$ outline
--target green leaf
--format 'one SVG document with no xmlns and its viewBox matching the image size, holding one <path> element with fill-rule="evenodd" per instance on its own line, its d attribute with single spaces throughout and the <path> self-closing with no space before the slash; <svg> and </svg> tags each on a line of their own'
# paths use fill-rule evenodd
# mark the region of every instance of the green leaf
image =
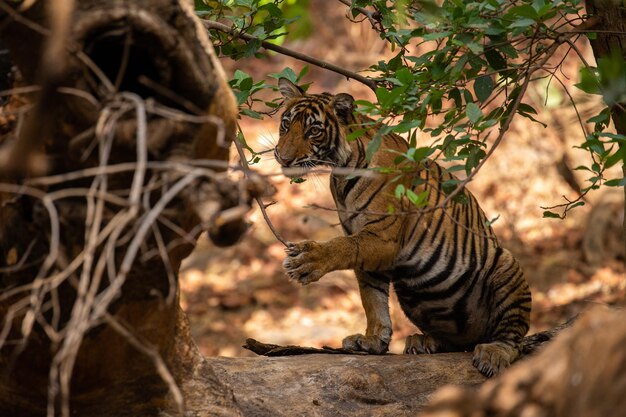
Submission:
<svg viewBox="0 0 626 417">
<path fill-rule="evenodd" d="M 599 132 L 597 137 L 606 137 L 612 139 L 610 142 L 621 142 L 626 144 L 626 136 L 621 134 L 616 134 L 608 132 Z"/>
<path fill-rule="evenodd" d="M 613 187 L 617 187 L 617 186 L 621 187 L 626 186 L 626 177 L 619 179 L 612 179 L 604 183 L 605 186 Z"/>
<path fill-rule="evenodd" d="M 518 106 L 518 112 L 522 113 L 537 114 L 537 111 L 531 106 L 525 103 L 520 103 Z"/>
<path fill-rule="evenodd" d="M 379 133 L 374 136 L 374 137 L 369 143 L 366 149 L 366 157 L 367 161 L 371 161 L 371 159 L 376 151 L 378 151 L 382 142 L 382 135 Z"/>
<path fill-rule="evenodd" d="M 543 213 L 543 218 L 557 218 L 561 219 L 564 218 L 560 215 L 551 211 L 547 210 L 546 209 Z"/>
<path fill-rule="evenodd" d="M 455 32 L 449 31 L 443 31 L 441 32 L 433 32 L 425 34 L 422 38 L 427 41 L 440 39 L 451 35 Z"/>
<path fill-rule="evenodd" d="M 300 81 L 309 71 L 310 67 L 307 65 L 305 65 L 301 70 L 297 77 L 297 80 Z"/>
<path fill-rule="evenodd" d="M 459 109 L 462 107 L 462 103 L 461 94 L 460 90 L 458 88 L 454 88 L 448 92 L 448 99 L 452 100 L 455 102 L 455 106 Z"/>
<path fill-rule="evenodd" d="M 402 85 L 408 85 L 412 83 L 413 79 L 413 75 L 409 69 L 404 67 L 395 72 L 396 78 L 400 81 Z"/>
<path fill-rule="evenodd" d="M 536 23 L 535 20 L 528 18 L 520 18 L 515 21 L 508 26 L 511 28 L 520 28 L 529 27 Z"/>
<path fill-rule="evenodd" d="M 612 155 L 609 156 L 604 163 L 604 168 L 607 169 L 611 168 L 613 166 L 619 162 L 626 164 L 626 145 L 624 145 L 619 147 L 617 151 Z"/>
<path fill-rule="evenodd" d="M 608 123 L 609 119 L 609 113 L 603 110 L 601 113 L 591 118 L 586 121 L 588 123 Z"/>
<path fill-rule="evenodd" d="M 357 139 L 363 135 L 369 129 L 361 128 L 363 129 L 358 129 L 350 133 L 346 136 L 346 140 L 348 141 L 352 141 Z"/>
<path fill-rule="evenodd" d="M 401 199 L 404 194 L 405 194 L 406 190 L 404 185 L 402 184 L 398 184 L 395 189 L 395 195 L 396 199 Z"/>
<path fill-rule="evenodd" d="M 464 99 L 467 104 L 474 102 L 474 100 L 473 96 L 469 90 L 468 89 L 464 89 L 463 92 Z"/>
<path fill-rule="evenodd" d="M 276 79 L 282 78 L 286 78 L 287 79 L 293 83 L 297 83 L 298 79 L 298 76 L 293 69 L 292 69 L 288 67 L 284 69 L 279 73 L 271 73 L 267 75 L 270 77 Z"/>
<path fill-rule="evenodd" d="M 513 7 L 509 10 L 509 14 L 515 16 L 519 16 L 527 18 L 534 23 L 539 17 L 536 10 L 530 5 L 526 4 L 527 5 L 522 5 Z"/>
<path fill-rule="evenodd" d="M 479 107 L 479 106 L 474 103 L 468 103 L 466 107 L 466 114 L 468 118 L 472 123 L 476 123 L 483 115 L 482 111 Z"/>
<path fill-rule="evenodd" d="M 484 75 L 477 78 L 474 83 L 474 92 L 476 96 L 480 102 L 484 102 L 488 99 L 492 92 L 494 87 L 494 83 L 490 75 Z"/>
<path fill-rule="evenodd" d="M 255 119 L 262 120 L 263 118 L 263 116 L 259 113 L 250 109 L 244 108 L 242 110 L 241 108 L 241 113 L 247 116 Z"/>
<path fill-rule="evenodd" d="M 195 0 L 194 3 L 195 10 L 198 11 L 209 12 L 213 10 L 213 9 L 206 4 L 201 0 Z"/>
<path fill-rule="evenodd" d="M 258 7 L 258 10 L 265 10 L 273 17 L 280 17 L 282 16 L 282 12 L 278 6 L 276 4 L 272 3 L 267 3 Z"/>
<path fill-rule="evenodd" d="M 495 70 L 501 70 L 506 69 L 507 64 L 506 60 L 499 52 L 492 48 L 486 50 L 484 55 L 487 61 L 491 67 Z"/>
<path fill-rule="evenodd" d="M 453 192 L 461 181 L 457 179 L 453 179 L 449 180 L 443 181 L 441 185 L 443 190 L 446 195 L 448 195 Z"/>
<path fill-rule="evenodd" d="M 410 202 L 416 206 L 423 206 L 427 198 L 428 194 L 428 190 L 425 190 L 419 193 L 420 194 L 415 194 L 411 189 L 407 189 L 406 191 L 406 195 Z"/>
<path fill-rule="evenodd" d="M 387 108 L 391 106 L 404 90 L 404 87 L 396 87 L 390 91 L 384 88 L 380 87 L 376 89 L 376 95 L 380 105 L 384 108 Z"/>
<path fill-rule="evenodd" d="M 583 91 L 589 94 L 601 94 L 599 77 L 597 69 L 591 69 L 587 67 L 582 67 L 580 70 L 580 82 L 574 85 Z"/>
<path fill-rule="evenodd" d="M 419 148 L 410 148 L 407 152 L 407 157 L 415 162 L 419 162 L 429 155 L 435 150 L 429 147 L 421 147 Z"/>
</svg>

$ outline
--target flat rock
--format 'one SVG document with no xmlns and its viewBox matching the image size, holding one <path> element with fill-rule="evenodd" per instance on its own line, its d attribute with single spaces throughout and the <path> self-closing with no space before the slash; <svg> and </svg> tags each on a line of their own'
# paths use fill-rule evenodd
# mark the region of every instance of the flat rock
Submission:
<svg viewBox="0 0 626 417">
<path fill-rule="evenodd" d="M 310 354 L 292 357 L 212 358 L 206 359 L 222 382 L 231 386 L 237 404 L 244 416 L 391 416 L 413 416 L 424 407 L 433 392 L 443 385 L 453 384 L 469 388 L 477 387 L 486 380 L 471 364 L 472 353 L 448 353 L 431 355 L 387 355 L 379 356 Z"/>
</svg>

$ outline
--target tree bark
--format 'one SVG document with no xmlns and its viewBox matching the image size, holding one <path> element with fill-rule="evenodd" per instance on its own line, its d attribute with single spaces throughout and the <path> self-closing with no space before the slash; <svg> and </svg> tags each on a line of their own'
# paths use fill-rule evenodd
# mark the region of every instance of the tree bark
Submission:
<svg viewBox="0 0 626 417">
<path fill-rule="evenodd" d="M 591 39 L 590 41 L 596 62 L 602 58 L 621 57 L 626 61 L 626 8 L 623 2 L 608 0 L 586 0 L 587 13 L 592 16 L 597 16 L 600 20 L 595 27 L 600 30 L 596 34 L 595 39 Z M 611 106 L 611 115 L 615 126 L 616 132 L 622 135 L 626 135 L 626 103 L 609 103 Z M 624 253 L 626 258 L 626 185 L 623 186 L 625 202 L 624 207 L 624 221 L 623 225 Z M 622 173 L 626 178 L 626 160 L 622 165 Z M 619 144 L 622 150 L 626 145 Z"/>
<path fill-rule="evenodd" d="M 244 184 L 231 184 L 221 173 L 228 163 L 228 145 L 234 136 L 236 113 L 235 100 L 202 26 L 187 0 L 82 0 L 69 10 L 69 28 L 58 31 L 54 24 L 62 7 L 72 7 L 72 1 L 0 2 L 0 35 L 25 81 L 27 105 L 13 109 L 21 120 L 12 133 L 0 137 L 0 212 L 0 416 L 82 415 L 111 416 L 179 415 L 184 411 L 193 416 L 239 416 L 231 391 L 211 370 L 191 339 L 184 313 L 180 310 L 177 276 L 181 260 L 191 252 L 197 235 L 204 227 L 217 238 L 235 239 L 246 228 L 242 218 L 216 222 L 222 211 L 251 199 Z M 201 169 L 191 161 L 210 161 L 214 170 Z M 49 55 L 56 36 L 61 36 L 61 50 Z M 91 169 L 93 174 L 67 175 Z M 127 164 L 127 170 L 106 171 Z M 33 172 L 45 173 L 48 177 L 33 177 Z"/>
</svg>

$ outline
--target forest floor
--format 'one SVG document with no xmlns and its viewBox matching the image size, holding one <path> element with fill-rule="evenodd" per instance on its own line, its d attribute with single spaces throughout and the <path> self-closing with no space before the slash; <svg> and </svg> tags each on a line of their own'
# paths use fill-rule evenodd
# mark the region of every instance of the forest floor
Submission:
<svg viewBox="0 0 626 417">
<path fill-rule="evenodd" d="M 569 212 L 564 220 L 542 218 L 543 207 L 564 203 L 563 196 L 574 199 L 587 178 L 573 167 L 588 163 L 588 154 L 574 147 L 584 139 L 575 111 L 563 91 L 540 81 L 532 86 L 526 100 L 539 110 L 538 118 L 549 127 L 518 117 L 496 152 L 469 186 L 490 219 L 498 217 L 493 226 L 503 246 L 511 250 L 522 266 L 532 289 L 533 303 L 531 333 L 551 327 L 595 304 L 626 305 L 626 276 L 620 233 L 623 216 L 623 195 L 617 190 L 599 190 L 587 196 L 586 205 Z M 314 284 L 304 287 L 289 281 L 280 266 L 285 256 L 282 244 L 276 241 L 256 207 L 251 214 L 253 226 L 236 246 L 224 249 L 213 247 L 204 236 L 200 240 L 197 249 L 185 262 L 181 275 L 182 303 L 190 318 L 193 334 L 203 353 L 210 356 L 251 356 L 241 346 L 248 336 L 268 343 L 314 346 L 340 346 L 342 337 L 365 330 L 365 319 L 355 278 L 351 271 L 332 272 Z M 269 153 L 254 168 L 270 176 L 277 190 L 268 212 L 273 224 L 284 238 L 290 241 L 309 239 L 326 240 L 341 233 L 335 212 L 306 208 L 312 204 L 334 208 L 326 176 L 311 177 L 304 184 L 292 184 L 279 174 L 278 166 Z M 350 23 L 339 14 L 319 9 L 308 18 L 316 29 L 308 39 L 287 46 L 348 68 L 363 68 L 389 54 L 367 26 Z M 337 75 L 312 68 L 304 81 L 313 83 L 311 91 L 349 92 L 358 99 L 375 99 L 367 88 Z M 272 149 L 278 138 L 278 117 L 262 121 L 243 119 L 240 124 L 248 142 L 255 150 Z M 602 107 L 599 99 L 587 97 L 571 87 L 577 80 L 577 66 L 567 58 L 561 78 L 576 100 L 583 121 L 595 115 Z M 263 60 L 239 61 L 236 66 L 258 79 L 289 65 L 297 71 L 303 66 L 299 62 L 275 55 Z M 400 310 L 396 298 L 392 297 L 391 307 L 394 335 L 391 352 L 401 353 L 406 336 L 417 331 Z M 324 22 L 336 18 L 332 33 Z M 223 61 L 230 73 L 235 69 L 233 62 Z M 584 44 L 579 47 L 594 61 L 588 47 Z M 328 3 L 311 0 L 312 6 Z"/>
</svg>

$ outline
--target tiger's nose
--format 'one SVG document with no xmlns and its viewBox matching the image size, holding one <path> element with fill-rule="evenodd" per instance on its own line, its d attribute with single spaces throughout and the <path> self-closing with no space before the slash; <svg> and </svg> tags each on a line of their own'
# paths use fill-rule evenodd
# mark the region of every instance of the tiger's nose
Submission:
<svg viewBox="0 0 626 417">
<path fill-rule="evenodd" d="M 289 158 L 282 156 L 281 155 L 279 151 L 275 148 L 274 153 L 275 158 L 279 163 L 281 165 L 287 167 L 291 165 L 291 164 L 294 160 L 294 158 Z"/>
</svg>

